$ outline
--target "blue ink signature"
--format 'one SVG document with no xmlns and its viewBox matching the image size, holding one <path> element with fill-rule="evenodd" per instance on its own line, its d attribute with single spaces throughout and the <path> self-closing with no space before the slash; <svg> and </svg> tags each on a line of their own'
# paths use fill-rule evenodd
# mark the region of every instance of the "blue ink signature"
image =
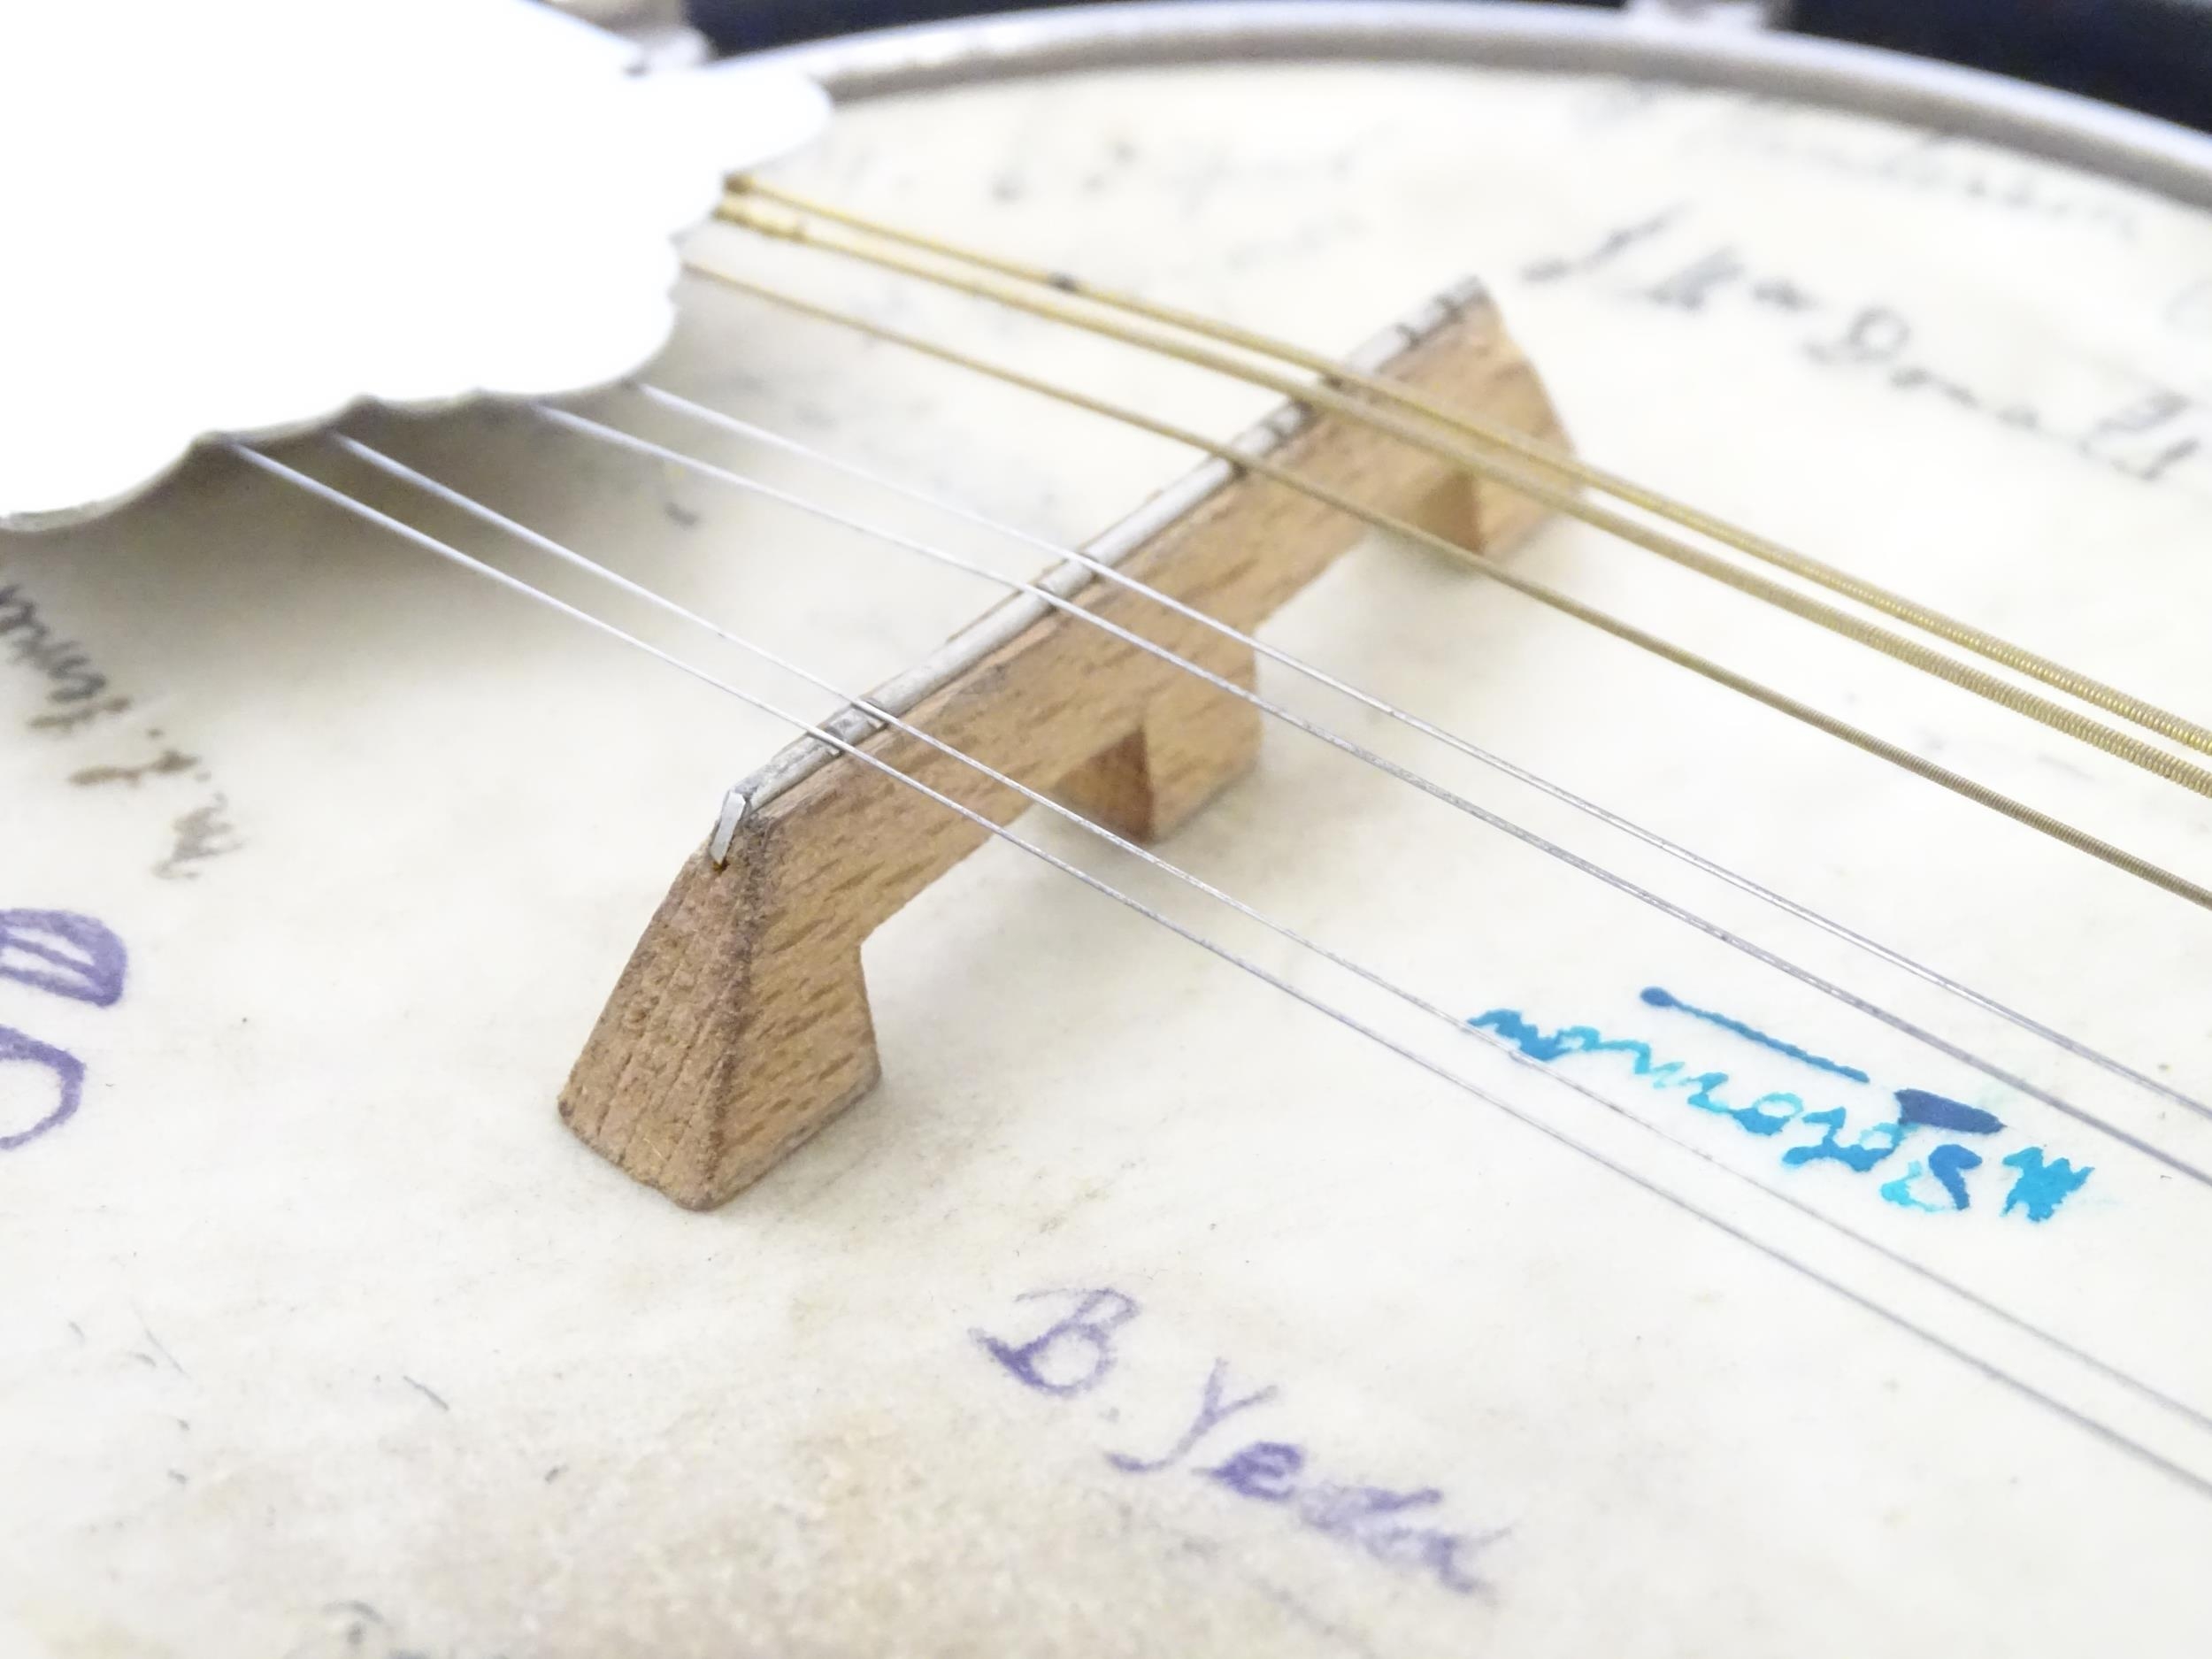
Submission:
<svg viewBox="0 0 2212 1659">
<path fill-rule="evenodd" d="M 2005 1126 L 2001 1119 L 1988 1111 L 1921 1090 L 1908 1088 L 1895 1091 L 1894 1098 L 1899 1107 L 1901 1120 L 1959 1133 L 1986 1134 L 2001 1132 Z"/>
<path fill-rule="evenodd" d="M 1865 1126 L 1846 1140 L 1848 1114 L 1842 1106 L 1809 1111 L 1801 1094 L 1772 1090 L 1739 1106 L 1721 1093 L 1732 1079 L 1725 1071 L 1693 1071 L 1686 1061 L 1657 1059 L 1650 1045 L 1637 1039 L 1609 1038 L 1594 1025 L 1567 1025 L 1548 1034 L 1515 1009 L 1498 1008 L 1468 1019 L 1469 1027 L 1494 1033 L 1530 1057 L 1548 1065 L 1573 1055 L 1619 1055 L 1628 1058 L 1632 1074 L 1656 1090 L 1682 1090 L 1686 1105 L 1732 1119 L 1748 1134 L 1773 1137 L 1793 1123 L 1824 1131 L 1820 1141 L 1788 1147 L 1780 1160 L 1788 1168 L 1832 1162 L 1856 1174 L 1865 1174 L 1892 1157 L 1916 1130 L 1925 1128 L 1957 1134 L 1992 1135 L 2007 1128 L 1994 1113 L 1918 1088 L 1894 1090 L 1895 1117 Z M 1880 1198 L 1901 1208 L 1924 1212 L 1956 1212 L 1971 1207 L 1967 1174 L 1985 1164 L 1982 1156 L 1958 1141 L 1945 1141 L 1878 1189 Z M 2065 1157 L 2051 1158 L 2043 1147 L 2029 1145 L 1999 1161 L 2017 1172 L 1999 1214 L 2022 1210 L 2032 1223 L 2043 1223 L 2093 1174 L 2093 1166 L 2076 1167 Z M 1855 1072 L 1729 1018 L 1686 1010 L 1813 1067 L 1852 1077 Z M 1642 994 L 1648 1006 L 1683 1008 L 1671 995 L 1654 987 Z"/>
<path fill-rule="evenodd" d="M 1816 1068 L 1862 1083 L 1871 1081 L 1866 1071 L 1814 1054 L 1728 1016 L 1683 1002 L 1664 988 L 1654 986 L 1640 992 L 1640 1001 L 1654 1008 L 1678 1010 Z"/>
<path fill-rule="evenodd" d="M 1446 1501 L 1443 1491 L 1430 1486 L 1404 1490 L 1311 1477 L 1307 1448 L 1285 1440 L 1252 1440 L 1217 1463 L 1193 1463 L 1193 1454 L 1231 1418 L 1278 1400 L 1280 1390 L 1271 1384 L 1233 1396 L 1226 1362 L 1217 1358 L 1206 1378 L 1195 1413 L 1171 1443 L 1155 1455 L 1106 1453 L 1106 1463 L 1122 1474 L 1150 1478 L 1179 1466 L 1240 1499 L 1280 1508 L 1298 1523 L 1392 1568 L 1426 1576 L 1454 1594 L 1473 1594 L 1487 1587 L 1471 1568 L 1471 1556 L 1505 1536 L 1509 1528 L 1472 1534 L 1426 1523 Z M 1117 1336 L 1141 1311 L 1135 1300 L 1111 1287 L 1036 1291 L 1017 1298 L 1021 1302 L 1071 1299 L 1070 1310 L 1037 1334 L 1019 1342 L 976 1329 L 972 1339 L 1014 1379 L 1033 1391 L 1064 1400 L 1087 1395 L 1105 1383 L 1117 1371 Z"/>
</svg>

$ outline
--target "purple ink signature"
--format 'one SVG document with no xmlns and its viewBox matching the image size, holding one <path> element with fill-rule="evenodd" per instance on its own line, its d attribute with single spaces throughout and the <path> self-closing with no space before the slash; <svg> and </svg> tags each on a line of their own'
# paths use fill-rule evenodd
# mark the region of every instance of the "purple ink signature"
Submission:
<svg viewBox="0 0 2212 1659">
<path fill-rule="evenodd" d="M 127 957 L 122 941 L 104 924 L 89 917 L 67 911 L 0 910 L 0 977 L 100 1007 L 112 1006 L 122 995 Z"/>
<path fill-rule="evenodd" d="M 128 955 L 119 936 L 100 921 L 74 912 L 31 910 L 0 910 L 0 979 L 12 980 L 58 996 L 103 1008 L 113 1005 L 123 995 Z M 27 1128 L 0 1135 L 0 1153 L 16 1149 L 54 1130 L 74 1115 L 81 1101 L 87 1068 L 76 1056 L 19 1031 L 0 1025 L 0 1066 L 17 1064 L 45 1068 L 55 1085 L 54 1105 Z"/>
<path fill-rule="evenodd" d="M 0 1136 L 0 1151 L 14 1150 L 57 1127 L 73 1115 L 81 1101 L 85 1071 L 82 1063 L 71 1054 L 8 1028 L 0 1027 L 0 1065 L 19 1063 L 43 1066 L 53 1073 L 58 1085 L 56 1103 L 47 1114 L 23 1131 Z"/>
<path fill-rule="evenodd" d="M 1473 1557 L 1506 1537 L 1507 1528 L 1469 1532 L 1440 1522 L 1446 1494 L 1435 1486 L 1405 1489 L 1323 1478 L 1313 1470 L 1306 1446 L 1276 1439 L 1248 1440 L 1217 1463 L 1193 1458 L 1231 1417 L 1278 1402 L 1281 1390 L 1271 1384 L 1233 1396 L 1225 1361 L 1214 1361 L 1195 1412 L 1166 1450 L 1151 1457 L 1110 1451 L 1104 1462 L 1125 1475 L 1151 1477 L 1179 1467 L 1239 1498 L 1279 1509 L 1297 1524 L 1324 1534 L 1389 1568 L 1428 1578 L 1446 1591 L 1461 1595 L 1481 1594 L 1488 1586 L 1474 1570 Z M 1018 1342 L 979 1329 L 970 1334 L 1010 1378 L 1033 1391 L 1064 1400 L 1084 1396 L 1116 1372 L 1119 1332 L 1141 1313 L 1137 1302 L 1118 1290 L 1102 1287 L 1036 1291 L 1017 1298 L 1021 1302 L 1067 1299 L 1070 1310 L 1038 1333 Z"/>
</svg>

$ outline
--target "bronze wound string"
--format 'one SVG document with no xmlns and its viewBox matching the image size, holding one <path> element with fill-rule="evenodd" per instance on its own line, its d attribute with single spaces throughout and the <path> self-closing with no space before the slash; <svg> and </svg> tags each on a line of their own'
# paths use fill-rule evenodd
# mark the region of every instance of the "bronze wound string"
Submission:
<svg viewBox="0 0 2212 1659">
<path fill-rule="evenodd" d="M 726 287 L 891 343 L 1191 447 L 1336 509 L 1370 526 L 1448 555 L 1503 587 L 1825 733 L 2202 909 L 2212 910 L 2211 889 L 1820 710 L 1509 569 L 1494 560 L 1470 558 L 1463 549 L 1421 526 L 1381 511 L 1288 469 L 1164 419 L 1012 369 L 949 346 L 731 273 L 693 258 L 690 268 Z"/>
<path fill-rule="evenodd" d="M 941 258 L 1131 314 L 1317 375 L 1325 383 L 1418 414 L 1487 449 L 1517 456 L 1569 482 L 1587 486 L 1967 649 L 2200 753 L 2212 754 L 2212 730 L 1962 621 L 1520 433 L 1458 410 L 1426 392 L 1233 323 L 867 216 L 743 175 L 728 180 L 730 190 Z"/>
<path fill-rule="evenodd" d="M 768 236 L 838 254 L 1080 329 L 1268 389 L 1385 434 L 1675 563 L 2210 799 L 2212 772 L 1915 641 L 1725 562 L 1620 511 L 1597 504 L 1532 468 L 1440 434 L 1431 426 L 1365 403 L 1331 388 L 1249 365 L 1227 354 L 1087 312 L 1059 293 L 1034 292 L 984 276 L 960 273 L 791 217 L 768 213 L 733 196 L 717 215 L 721 221 Z"/>
</svg>

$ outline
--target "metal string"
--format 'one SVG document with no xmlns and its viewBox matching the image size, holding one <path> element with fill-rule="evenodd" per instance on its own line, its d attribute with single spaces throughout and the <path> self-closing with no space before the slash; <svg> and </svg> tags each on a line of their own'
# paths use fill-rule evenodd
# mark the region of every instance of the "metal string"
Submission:
<svg viewBox="0 0 2212 1659">
<path fill-rule="evenodd" d="M 750 421 L 645 382 L 632 381 L 629 388 L 657 406 L 732 434 L 794 455 L 842 475 L 1052 556 L 1076 563 L 1104 580 L 1129 589 L 1375 711 L 1874 956 L 2121 1079 L 2208 1118 L 2211 1107 L 1936 970 L 1572 791 L 1220 619 L 1107 563 L 938 495 L 915 488 Z"/>
<path fill-rule="evenodd" d="M 1558 1072 L 1496 1033 L 1470 1025 L 1457 1015 L 1257 909 L 1149 849 L 749 638 L 740 634 L 446 483 L 344 434 L 331 434 L 329 441 L 355 457 L 633 597 L 854 707 L 1244 917 L 1463 1035 L 1471 1034 L 1527 1071 L 1544 1076 L 1703 1162 L 1709 1164 L 2094 1368 L 2159 1403 L 2212 1430 L 2212 1415 L 2174 1398 L 1934 1271 L 1923 1263 L 1847 1225 L 1794 1194 L 1773 1187 L 1702 1148 L 1628 1111 L 1588 1085 Z"/>
<path fill-rule="evenodd" d="M 1490 449 L 1504 450 L 1877 610 L 2204 754 L 2212 754 L 2212 730 L 1951 617 L 1620 476 L 1538 439 L 1451 406 L 1421 390 L 1234 324 L 879 220 L 741 175 L 727 181 L 733 193 L 749 196 L 930 254 L 1134 315 L 1316 373 L 1330 383 L 1416 412 Z"/>
<path fill-rule="evenodd" d="M 2212 1498 L 2212 1481 L 1833 1278 L 1695 1203 L 1266 969 L 817 725 L 702 669 L 285 463 L 234 442 L 225 446 L 243 461 L 523 596 L 536 601 L 747 704 L 904 785 L 1034 857 L 1551 1140 L 1582 1155 L 1658 1198 L 1947 1353 L 1988 1378 L 2046 1407 L 2110 1445 Z M 1586 1087 L 1500 1043 L 1502 1052 L 1667 1141 L 1717 1166 L 2159 1404 L 2209 1427 L 2211 1417 L 1924 1267 L 1650 1125 Z M 710 633 L 833 695 L 852 699 L 827 682 L 505 516 L 353 440 L 339 439 L 345 449 Z M 879 709 L 877 717 L 1041 805 L 1059 810 L 1089 830 L 1423 1010 L 1440 1015 L 1463 1033 L 1471 1029 L 1442 1010 L 1315 944 L 1176 867 Z"/>
<path fill-rule="evenodd" d="M 810 315 L 1202 450 L 1381 529 L 1449 554 L 1488 580 L 1843 741 L 2202 909 L 2212 910 L 2212 890 L 1848 723 L 1512 571 L 1494 559 L 1470 558 L 1467 549 L 1421 526 L 1377 510 L 1294 472 L 1173 424 L 871 320 L 722 272 L 694 258 L 689 268 L 730 288 L 804 315 Z"/>
<path fill-rule="evenodd" d="M 2212 1187 L 2212 1174 L 2023 1078 L 1681 906 L 1399 764 L 1037 584 L 1005 576 L 944 549 L 892 531 L 678 449 L 564 410 L 534 403 L 535 413 L 565 429 L 672 465 L 1036 599 L 1113 636 L 1402 782 L 1666 915 L 2013 1089 L 2102 1133 L 2202 1185 Z"/>
<path fill-rule="evenodd" d="M 1333 388 L 1249 365 L 1233 357 L 1085 313 L 1059 296 L 1046 297 L 983 278 L 959 275 L 806 224 L 763 213 L 731 197 L 717 213 L 720 220 L 772 237 L 839 254 L 1070 326 L 1270 389 L 1395 438 L 1632 543 L 2109 754 L 2200 795 L 2212 797 L 2212 772 L 1878 625 L 1863 621 L 1809 595 L 1743 570 L 1618 511 L 1593 503 L 1536 470 L 1440 435 L 1434 427 L 1360 401 Z"/>
</svg>

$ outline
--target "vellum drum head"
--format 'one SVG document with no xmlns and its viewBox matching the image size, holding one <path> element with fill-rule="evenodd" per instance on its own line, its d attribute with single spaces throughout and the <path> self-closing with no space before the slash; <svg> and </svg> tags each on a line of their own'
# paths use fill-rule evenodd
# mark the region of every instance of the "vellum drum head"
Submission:
<svg viewBox="0 0 2212 1659">
<path fill-rule="evenodd" d="M 1398 539 L 1370 537 L 1266 625 L 1265 641 L 1709 859 L 1724 881 L 1264 660 L 1261 693 L 1699 918 L 1701 928 L 1272 720 L 1255 768 L 1157 852 L 1473 1026 L 1388 1027 L 1425 1069 L 999 840 L 924 891 L 864 948 L 881 1083 L 733 1202 L 694 1213 L 631 1180 L 563 1130 L 553 1102 L 633 944 L 729 787 L 792 739 L 791 727 L 219 449 L 111 515 L 0 545 L 0 1649 L 38 1655 L 2202 1655 L 2212 1640 L 2212 920 L 2202 909 Z M 1145 65 L 972 29 L 821 49 L 834 119 L 764 181 L 1338 352 L 1471 273 L 1482 278 L 1583 456 L 2199 721 L 2212 716 L 2212 184 L 2200 145 L 2165 131 L 2158 186 L 1952 130 L 1921 71 L 1744 43 L 1731 87 L 1647 57 L 1487 64 L 1468 12 L 1425 6 L 1464 34 L 1423 61 L 1220 61 L 1200 28 Z M 357 440 L 857 692 L 921 660 L 1003 590 L 790 509 L 502 404 L 347 419 Z M 1070 546 L 1189 469 L 1188 449 L 689 277 L 647 382 Z M 1552 521 L 1508 565 L 2193 881 L 2212 880 L 2212 805 L 2185 789 L 1571 521 Z M 690 239 L 693 257 L 1225 438 L 1274 405 L 1268 392 L 721 225 Z M 841 704 L 312 438 L 267 453 L 810 721 Z M 575 409 L 1024 580 L 1045 560 L 1028 548 L 613 388 Z M 1033 810 L 1016 832 L 1318 1000 L 1381 1020 L 1371 988 L 1059 818 Z M 500 295 L 565 351 L 612 315 L 515 277 Z M 198 410 L 88 500 L 127 492 L 195 433 L 264 424 Z M 380 326 L 354 300 L 275 295 L 322 342 Z M 162 259 L 107 273 L 119 342 Z M 432 402 L 464 388 L 339 380 L 304 418 L 380 389 Z M 1831 108 L 1854 75 L 1890 99 L 1910 120 Z M 1889 953 L 1883 956 L 1759 901 L 1764 887 Z M 2000 95 L 1952 76 L 1953 126 Z M 2108 129 L 2038 98 L 2049 132 Z"/>
</svg>

